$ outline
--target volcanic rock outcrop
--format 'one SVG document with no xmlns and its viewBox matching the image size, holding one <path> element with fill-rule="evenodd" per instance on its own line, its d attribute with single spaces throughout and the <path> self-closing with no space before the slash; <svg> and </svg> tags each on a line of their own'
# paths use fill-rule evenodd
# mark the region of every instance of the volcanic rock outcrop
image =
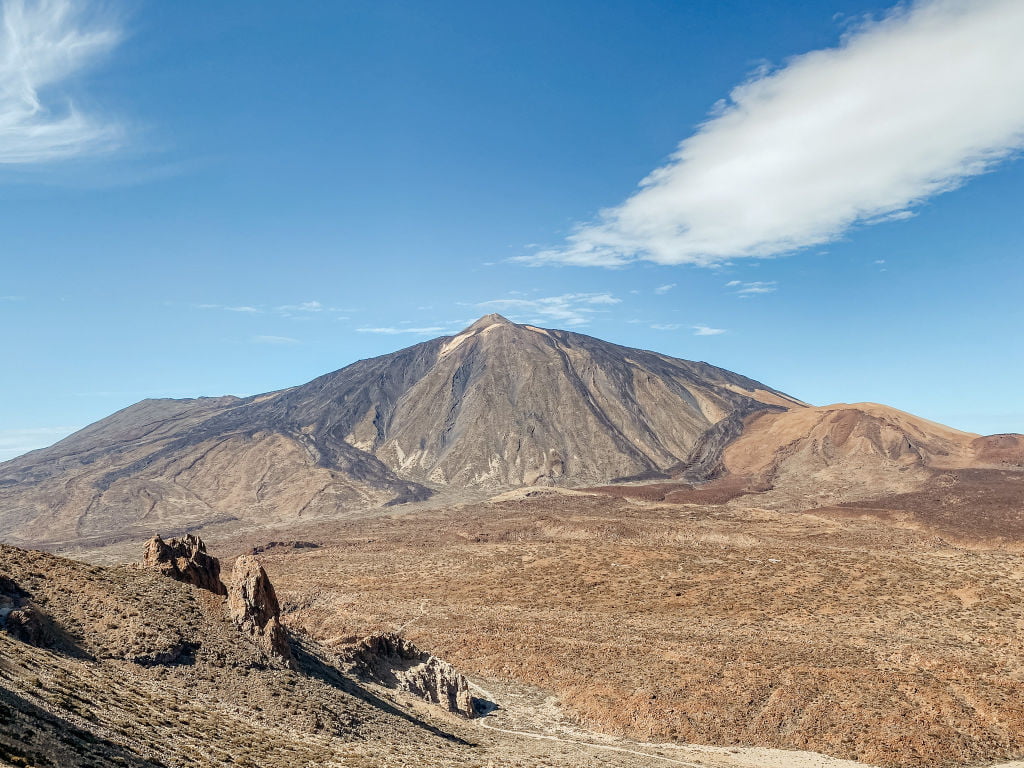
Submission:
<svg viewBox="0 0 1024 768">
<path fill-rule="evenodd" d="M 231 618 L 240 631 L 249 637 L 271 663 L 289 665 L 293 662 L 286 631 L 280 622 L 280 608 L 275 591 L 264 569 L 253 555 L 243 555 L 235 561 L 228 591 L 228 607 Z"/>
<path fill-rule="evenodd" d="M 184 538 L 164 540 L 156 535 L 146 543 L 143 565 L 165 576 L 227 598 L 227 612 L 230 619 L 239 631 L 253 642 L 263 659 L 273 665 L 292 665 L 292 658 L 287 633 L 280 621 L 280 606 L 273 586 L 259 561 L 253 555 L 243 555 L 236 560 L 227 587 L 220 579 L 221 566 L 219 559 L 208 554 L 205 543 L 198 537 L 188 533 Z M 166 663 L 162 656 L 157 662 Z"/>
<path fill-rule="evenodd" d="M 45 646 L 50 644 L 53 639 L 51 630 L 46 620 L 28 601 L 30 595 L 13 580 L 0 574 L 0 626 L 14 638 L 35 646 Z"/>
<path fill-rule="evenodd" d="M 207 554 L 204 542 L 198 537 L 190 534 L 180 539 L 172 538 L 165 542 L 159 535 L 155 536 L 147 542 L 143 560 L 144 566 L 158 570 L 161 574 L 219 595 L 227 595 L 227 591 L 220 578 L 220 564 L 218 559 Z"/>
<path fill-rule="evenodd" d="M 475 716 L 474 702 L 466 678 L 450 664 L 418 648 L 402 636 L 392 633 L 381 633 L 369 636 L 341 654 L 340 661 L 357 674 L 386 687 L 407 692 L 451 712 L 467 717 Z"/>
</svg>

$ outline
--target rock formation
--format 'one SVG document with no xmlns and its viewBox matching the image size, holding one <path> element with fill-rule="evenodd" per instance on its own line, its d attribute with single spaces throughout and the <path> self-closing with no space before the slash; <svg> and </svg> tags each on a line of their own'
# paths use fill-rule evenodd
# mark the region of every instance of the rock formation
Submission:
<svg viewBox="0 0 1024 768">
<path fill-rule="evenodd" d="M 52 628 L 46 618 L 29 602 L 30 595 L 13 580 L 0 574 L 0 625 L 10 636 L 34 646 L 43 647 L 51 645 L 54 640 Z"/>
<path fill-rule="evenodd" d="M 275 591 L 264 569 L 253 555 L 243 555 L 236 560 L 228 589 L 228 605 L 230 617 L 241 632 L 251 638 L 262 653 L 273 663 L 292 664 L 292 657 L 286 631 L 279 621 L 280 609 Z"/>
<path fill-rule="evenodd" d="M 220 564 L 218 559 L 207 554 L 204 542 L 190 533 L 180 539 L 172 538 L 165 542 L 159 535 L 155 536 L 147 542 L 143 562 L 146 567 L 157 569 L 164 575 L 219 595 L 226 595 L 227 591 L 220 578 Z"/>
<path fill-rule="evenodd" d="M 473 718 L 475 714 L 473 701 L 466 678 L 448 663 L 418 648 L 414 644 L 397 634 L 383 633 L 369 636 L 341 655 L 341 661 L 358 674 L 386 687 L 407 692 L 454 713 Z"/>
<path fill-rule="evenodd" d="M 54 640 L 52 633 L 45 620 L 36 610 L 29 606 L 25 606 L 11 611 L 6 617 L 5 626 L 9 634 L 13 637 L 34 646 L 41 647 L 49 646 Z"/>
<path fill-rule="evenodd" d="M 280 607 L 275 591 L 265 571 L 253 555 L 245 555 L 237 558 L 227 587 L 220 579 L 220 561 L 207 553 L 205 543 L 198 537 L 188 533 L 184 538 L 164 540 L 159 536 L 155 536 L 147 542 L 144 555 L 144 567 L 155 569 L 165 576 L 226 597 L 229 617 L 239 631 L 253 641 L 262 656 L 272 664 L 292 665 L 292 658 L 286 631 L 280 623 Z M 193 644 L 182 642 L 173 643 L 170 649 L 140 657 L 139 663 L 161 664 L 175 663 L 178 658 L 194 652 Z"/>
</svg>

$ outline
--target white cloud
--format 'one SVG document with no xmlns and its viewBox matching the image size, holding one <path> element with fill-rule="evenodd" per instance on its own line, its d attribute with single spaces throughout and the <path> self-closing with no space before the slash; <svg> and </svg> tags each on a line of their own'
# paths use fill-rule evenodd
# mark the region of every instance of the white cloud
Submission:
<svg viewBox="0 0 1024 768">
<path fill-rule="evenodd" d="M 242 306 L 232 306 L 209 304 L 200 305 L 200 308 L 209 309 L 221 309 L 227 311 L 245 313 L 262 313 L 261 309 L 251 306 L 244 305 Z"/>
<path fill-rule="evenodd" d="M 443 326 L 433 326 L 431 327 L 402 327 L 404 328 L 388 327 L 356 328 L 356 331 L 362 333 L 387 334 L 389 335 L 402 334 L 429 335 L 430 334 L 442 332 L 447 329 Z"/>
<path fill-rule="evenodd" d="M 692 327 L 695 336 L 709 336 L 720 335 L 726 333 L 726 329 L 715 328 L 704 325 L 696 325 Z"/>
<path fill-rule="evenodd" d="M 726 287 L 735 288 L 734 292 L 744 298 L 754 295 L 771 293 L 777 291 L 777 281 L 757 281 L 745 282 L 737 280 L 733 280 L 726 283 Z"/>
<path fill-rule="evenodd" d="M 2 17 L 0 28 L 0 164 L 30 164 L 78 156 L 114 148 L 121 140 L 122 130 L 116 123 L 82 113 L 59 89 L 61 85 L 108 52 L 119 42 L 120 32 L 109 23 L 85 20 L 71 0 L 4 0 L 0 6 Z"/>
<path fill-rule="evenodd" d="M 298 339 L 284 336 L 268 335 L 258 335 L 252 337 L 251 340 L 254 343 L 273 345 L 291 345 L 300 343 Z"/>
<path fill-rule="evenodd" d="M 590 266 L 618 266 L 634 261 L 713 266 L 731 258 L 769 256 L 834 240 L 854 225 L 905 218 L 927 198 L 954 189 L 973 176 L 988 171 L 1024 145 L 1024 4 L 1020 0 L 922 0 L 897 5 L 880 20 L 865 22 L 845 34 L 839 46 L 797 56 L 778 69 L 765 69 L 734 89 L 692 136 L 683 141 L 669 161 L 641 182 L 639 190 L 619 206 L 601 212 L 597 220 L 578 227 L 564 246 L 519 258 L 531 264 L 554 263 Z"/>
<path fill-rule="evenodd" d="M 667 331 L 676 330 L 682 327 L 681 324 L 675 323 L 671 323 L 667 324 L 653 324 L 649 327 L 652 329 L 662 331 Z"/>
<path fill-rule="evenodd" d="M 659 295 L 663 295 L 667 293 L 673 289 L 678 284 L 674 283 L 665 284 L 655 288 L 654 293 Z"/>
<path fill-rule="evenodd" d="M 0 430 L 0 462 L 13 458 L 29 451 L 48 446 L 77 430 L 78 427 L 57 426 L 53 427 Z"/>
<path fill-rule="evenodd" d="M 356 311 L 350 308 L 343 308 L 327 306 L 316 300 L 312 300 L 294 304 L 282 305 L 269 307 L 265 305 L 229 305 L 210 303 L 195 305 L 201 309 L 223 310 L 231 312 L 255 314 L 271 313 L 284 317 L 300 317 L 315 313 L 329 313 L 333 314 Z M 346 317 L 340 317 L 336 319 L 349 319 Z"/>
<path fill-rule="evenodd" d="M 477 307 L 489 311 L 505 312 L 530 322 L 544 322 L 553 321 L 575 326 L 587 324 L 595 313 L 602 311 L 599 307 L 605 307 L 619 304 L 622 300 L 606 293 L 572 293 L 533 299 L 499 299 L 478 303 Z"/>
<path fill-rule="evenodd" d="M 313 300 L 294 305 L 285 305 L 277 307 L 276 310 L 281 313 L 287 314 L 295 312 L 321 312 L 325 309 L 319 301 Z"/>
</svg>

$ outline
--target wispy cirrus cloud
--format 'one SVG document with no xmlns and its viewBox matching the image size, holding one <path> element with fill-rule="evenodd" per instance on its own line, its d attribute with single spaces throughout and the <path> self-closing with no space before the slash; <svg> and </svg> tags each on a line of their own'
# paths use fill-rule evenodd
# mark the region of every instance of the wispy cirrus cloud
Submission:
<svg viewBox="0 0 1024 768">
<path fill-rule="evenodd" d="M 283 317 L 300 317 L 320 313 L 335 314 L 345 312 L 350 312 L 354 310 L 327 306 L 316 300 L 311 300 L 294 304 L 279 305 L 275 306 L 258 304 L 246 305 L 233 305 L 213 303 L 197 304 L 196 308 L 210 310 L 219 310 L 231 312 L 254 314 L 271 314 Z"/>
<path fill-rule="evenodd" d="M 551 321 L 560 322 L 573 326 L 586 325 L 595 314 L 602 311 L 607 311 L 607 307 L 622 303 L 620 299 L 607 292 L 597 293 L 570 293 L 547 297 L 535 298 L 509 298 L 492 300 L 479 303 L 475 306 L 483 310 L 507 313 L 529 322 L 544 322 Z"/>
<path fill-rule="evenodd" d="M 312 300 L 292 305 L 284 305 L 276 307 L 275 311 L 281 314 L 288 315 L 298 313 L 317 313 L 325 311 L 337 311 L 332 308 L 326 308 L 318 301 Z"/>
<path fill-rule="evenodd" d="M 448 330 L 445 326 L 432 326 L 428 327 L 373 327 L 357 328 L 356 331 L 362 333 L 366 333 L 392 335 L 402 334 L 425 335 L 442 332 Z"/>
<path fill-rule="evenodd" d="M 654 293 L 660 295 L 666 294 L 677 286 L 676 282 L 659 286 L 654 289 Z"/>
<path fill-rule="evenodd" d="M 723 334 L 727 332 L 726 329 L 716 328 L 703 325 L 696 325 L 691 327 L 695 336 L 714 336 Z"/>
<path fill-rule="evenodd" d="M 218 309 L 231 312 L 250 313 L 254 313 L 252 314 L 263 312 L 259 308 L 244 305 L 236 306 L 231 306 L 215 304 L 202 304 L 197 306 L 202 309 Z"/>
<path fill-rule="evenodd" d="M 640 260 L 666 264 L 720 265 L 728 259 L 770 256 L 834 240 L 855 225 L 907 218 L 926 199 L 953 189 L 1014 155 L 1024 144 L 1024 4 L 1019 0 L 919 0 L 898 4 L 880 19 L 865 21 L 845 34 L 838 46 L 796 56 L 779 68 L 764 68 L 732 91 L 695 133 L 682 142 L 666 164 L 652 172 L 623 204 L 603 211 L 596 220 L 579 226 L 564 245 L 519 258 L 528 263 L 613 267 Z"/>
<path fill-rule="evenodd" d="M 735 289 L 733 292 L 743 298 L 745 298 L 755 295 L 772 293 L 776 291 L 778 286 L 777 281 L 754 281 L 746 282 L 738 280 L 733 280 L 726 283 L 726 287 Z"/>
<path fill-rule="evenodd" d="M 117 147 L 123 139 L 122 127 L 111 119 L 81 112 L 60 87 L 111 51 L 121 39 L 121 33 L 111 20 L 86 17 L 82 5 L 66 0 L 2 0 L 0 9 L 0 164 L 34 164 L 91 154 Z"/>
<path fill-rule="evenodd" d="M 689 326 L 695 336 L 711 336 L 720 335 L 726 333 L 726 329 L 715 328 L 700 324 L 698 325 Z M 656 323 L 649 326 L 651 329 L 659 331 L 673 331 L 678 330 L 684 327 L 681 323 Z"/>
</svg>

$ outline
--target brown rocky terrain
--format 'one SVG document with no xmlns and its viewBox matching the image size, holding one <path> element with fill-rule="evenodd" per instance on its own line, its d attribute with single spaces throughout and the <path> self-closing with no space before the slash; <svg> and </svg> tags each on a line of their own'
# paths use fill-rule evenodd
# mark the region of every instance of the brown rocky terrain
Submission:
<svg viewBox="0 0 1024 768">
<path fill-rule="evenodd" d="M 694 483 L 679 481 L 627 483 L 593 488 L 614 496 L 677 503 L 734 503 L 740 506 L 755 505 L 793 511 L 838 505 L 885 509 L 888 500 L 907 495 L 901 505 L 911 504 L 910 498 L 936 498 L 935 489 L 955 485 L 973 488 L 973 495 L 961 496 L 946 494 L 945 508 L 972 515 L 983 512 L 987 504 L 1009 494 L 1011 507 L 1018 478 L 1024 478 L 1024 436 L 1011 434 L 983 436 L 956 430 L 883 405 L 860 403 L 798 408 L 782 412 L 758 413 L 747 418 L 742 431 L 722 448 L 715 476 L 708 482 Z M 1006 521 L 1007 503 L 1001 503 L 995 521 Z"/>
<path fill-rule="evenodd" d="M 526 684 L 551 694 L 579 727 L 647 740 L 805 749 L 881 766 L 974 766 L 1024 756 L 1024 603 L 1024 571 L 1018 554 L 992 541 L 968 549 L 928 532 L 855 515 L 800 514 L 749 507 L 656 503 L 554 490 L 507 494 L 504 500 L 454 509 L 319 525 L 294 534 L 319 537 L 317 549 L 268 551 L 267 560 L 280 590 L 285 620 L 328 643 L 346 644 L 368 627 L 384 632 L 400 628 L 415 643 L 434 649 L 464 672 L 485 678 L 489 689 Z"/>
<path fill-rule="evenodd" d="M 50 624 L 52 633 L 35 645 L 0 629 L 0 757 L 17 766 L 125 765 L 140 766 L 231 765 L 400 765 L 403 748 L 423 755 L 425 764 L 462 764 L 456 756 L 465 744 L 441 721 L 395 706 L 340 675 L 315 645 L 299 646 L 301 672 L 260 666 L 257 653 L 224 615 L 223 598 L 165 577 L 152 570 L 127 567 L 102 568 L 0 546 L 0 570 L 24 593 L 21 599 Z"/>
<path fill-rule="evenodd" d="M 163 575 L 155 568 L 133 566 L 99 567 L 0 544 L 0 764 L 29 768 L 131 767 L 136 768 L 277 768 L 284 766 L 343 768 L 477 768 L 498 765 L 514 768 L 628 768 L 639 766 L 685 765 L 712 768 L 845 768 L 846 764 L 811 754 L 758 750 L 687 750 L 659 744 L 641 744 L 577 731 L 538 738 L 448 712 L 438 694 L 454 694 L 456 705 L 465 705 L 466 679 L 404 638 L 329 649 L 301 633 L 291 632 L 292 667 L 271 664 L 229 617 L 225 597 Z M 386 670 L 410 673 L 405 690 L 370 680 Z M 14 616 L 28 617 L 35 630 L 26 634 Z"/>
</svg>

